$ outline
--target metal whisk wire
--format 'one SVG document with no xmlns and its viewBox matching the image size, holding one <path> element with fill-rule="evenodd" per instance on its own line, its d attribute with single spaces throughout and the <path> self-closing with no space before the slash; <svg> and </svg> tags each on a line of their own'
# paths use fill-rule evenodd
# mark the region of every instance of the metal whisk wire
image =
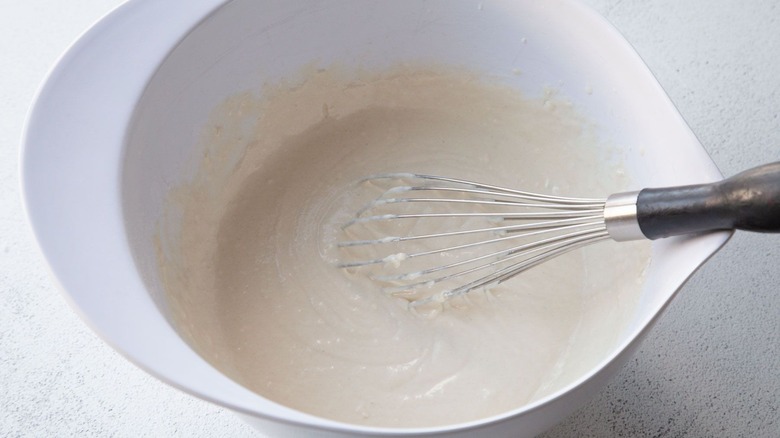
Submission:
<svg viewBox="0 0 780 438">
<path fill-rule="evenodd" d="M 367 269 L 373 266 L 379 268 L 368 273 L 370 278 L 383 284 L 383 291 L 389 294 L 406 297 L 412 307 L 442 301 L 503 282 L 549 259 L 591 243 L 609 238 L 604 219 L 605 199 L 563 197 L 538 194 L 458 179 L 422 174 L 395 173 L 371 176 L 360 183 L 380 186 L 391 183 L 380 195 L 359 209 L 353 218 L 343 225 L 342 229 L 360 235 L 355 229 L 360 227 L 370 229 L 369 238 L 348 238 L 338 243 L 338 247 L 346 251 L 361 247 L 368 248 L 369 257 L 353 259 L 351 255 L 339 262 L 339 267 L 347 269 Z M 435 225 L 428 226 L 429 232 L 415 234 L 374 236 L 376 230 L 390 223 L 405 220 L 429 223 L 442 220 L 466 220 L 480 223 L 478 227 L 441 230 Z M 414 251 L 404 247 L 404 243 L 419 243 Z M 422 259 L 406 269 L 395 270 L 413 261 Z M 457 239 L 472 236 L 481 238 L 462 242 Z M 444 261 L 453 254 L 454 261 Z M 413 184 L 398 184 L 401 180 Z M 448 244 L 436 244 L 446 240 Z M 393 246 L 386 250 L 380 248 Z"/>
</svg>

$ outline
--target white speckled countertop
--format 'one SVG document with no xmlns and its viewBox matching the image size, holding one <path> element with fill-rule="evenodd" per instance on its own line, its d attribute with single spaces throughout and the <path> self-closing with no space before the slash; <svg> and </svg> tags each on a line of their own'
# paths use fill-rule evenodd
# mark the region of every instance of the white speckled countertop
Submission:
<svg viewBox="0 0 780 438">
<path fill-rule="evenodd" d="M 92 23 L 122 1 L 118 0 L 28 0 L 0 5 L 0 194 L 0 436 L 231 436 L 259 436 L 240 420 L 224 410 L 181 393 L 146 375 L 108 347 L 78 319 L 58 292 L 37 249 L 25 219 L 19 189 L 18 158 L 23 121 L 37 87 L 62 51 Z M 780 437 L 780 235 L 765 236 L 739 233 L 689 281 L 642 345 L 639 352 L 605 390 L 543 437 Z M 780 159 L 780 6 L 773 0 L 739 2 L 732 0 L 587 0 L 623 33 L 649 65 L 724 174 L 729 175 L 754 165 Z"/>
</svg>

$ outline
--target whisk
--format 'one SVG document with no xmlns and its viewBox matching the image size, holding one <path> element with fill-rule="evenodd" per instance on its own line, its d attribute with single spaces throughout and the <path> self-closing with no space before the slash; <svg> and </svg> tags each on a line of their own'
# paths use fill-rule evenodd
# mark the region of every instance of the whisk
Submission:
<svg viewBox="0 0 780 438">
<path fill-rule="evenodd" d="M 382 190 L 378 197 L 374 197 L 343 225 L 344 239 L 337 244 L 340 254 L 339 267 L 364 274 L 382 285 L 382 290 L 392 295 L 406 298 L 414 307 L 434 302 L 440 302 L 501 283 L 539 264 L 578 248 L 608 239 L 620 242 L 720 230 L 738 229 L 762 232 L 780 232 L 780 161 L 751 169 L 716 183 L 663 188 L 654 188 L 613 194 L 605 199 L 578 198 L 544 195 L 449 177 L 409 173 L 393 173 L 371 176 L 361 181 L 360 187 L 366 190 Z"/>
</svg>

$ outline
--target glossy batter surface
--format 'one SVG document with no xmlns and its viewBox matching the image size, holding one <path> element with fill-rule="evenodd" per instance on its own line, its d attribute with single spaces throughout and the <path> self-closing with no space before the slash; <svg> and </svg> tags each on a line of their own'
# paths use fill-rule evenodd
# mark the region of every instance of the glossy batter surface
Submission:
<svg viewBox="0 0 780 438">
<path fill-rule="evenodd" d="M 369 174 L 402 171 L 442 174 L 546 193 L 600 197 L 626 187 L 620 172 L 606 163 L 607 148 L 599 147 L 591 126 L 551 92 L 534 100 L 465 72 L 406 70 L 380 74 L 319 71 L 306 73 L 298 83 L 269 86 L 260 93 L 232 97 L 216 110 L 203 136 L 205 148 L 193 180 L 170 192 L 170 212 L 158 235 L 160 271 L 176 327 L 197 351 L 224 373 L 265 397 L 306 412 L 351 423 L 382 426 L 413 427 L 459 423 L 511 411 L 551 393 L 585 374 L 610 352 L 633 311 L 641 289 L 641 277 L 649 255 L 649 245 L 604 243 L 560 257 L 487 292 L 473 292 L 468 299 L 451 302 L 437 316 L 426 318 L 409 311 L 404 300 L 384 295 L 364 276 L 334 267 L 333 229 L 358 207 L 349 193 L 355 181 Z"/>
</svg>

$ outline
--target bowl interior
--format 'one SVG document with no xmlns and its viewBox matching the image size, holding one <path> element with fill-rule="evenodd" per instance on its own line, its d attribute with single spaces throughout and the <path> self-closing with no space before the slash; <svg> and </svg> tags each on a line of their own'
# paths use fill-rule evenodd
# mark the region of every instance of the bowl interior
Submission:
<svg viewBox="0 0 780 438">
<path fill-rule="evenodd" d="M 153 77 L 138 104 L 128 138 L 122 190 L 127 230 L 140 270 L 158 304 L 165 310 L 165 300 L 157 277 L 153 236 L 165 209 L 165 199 L 170 189 L 193 177 L 202 153 L 201 130 L 213 110 L 229 96 L 248 91 L 258 93 L 263 84 L 299 78 L 307 68 L 335 66 L 376 70 L 407 64 L 458 66 L 488 74 L 534 98 L 552 88 L 595 124 L 600 140 L 614 150 L 613 157 L 624 166 L 634 188 L 690 183 L 714 180 L 720 176 L 707 155 L 652 76 L 624 40 L 605 22 L 577 3 L 539 4 L 532 2 L 490 2 L 454 4 L 408 1 L 390 5 L 344 1 L 323 7 L 307 2 L 258 2 L 234 0 L 207 17 L 172 50 Z M 702 254 L 697 239 L 675 239 L 656 245 L 657 255 L 649 272 L 643 310 L 636 315 L 634 329 L 676 289 L 677 281 L 695 269 Z"/>
</svg>

